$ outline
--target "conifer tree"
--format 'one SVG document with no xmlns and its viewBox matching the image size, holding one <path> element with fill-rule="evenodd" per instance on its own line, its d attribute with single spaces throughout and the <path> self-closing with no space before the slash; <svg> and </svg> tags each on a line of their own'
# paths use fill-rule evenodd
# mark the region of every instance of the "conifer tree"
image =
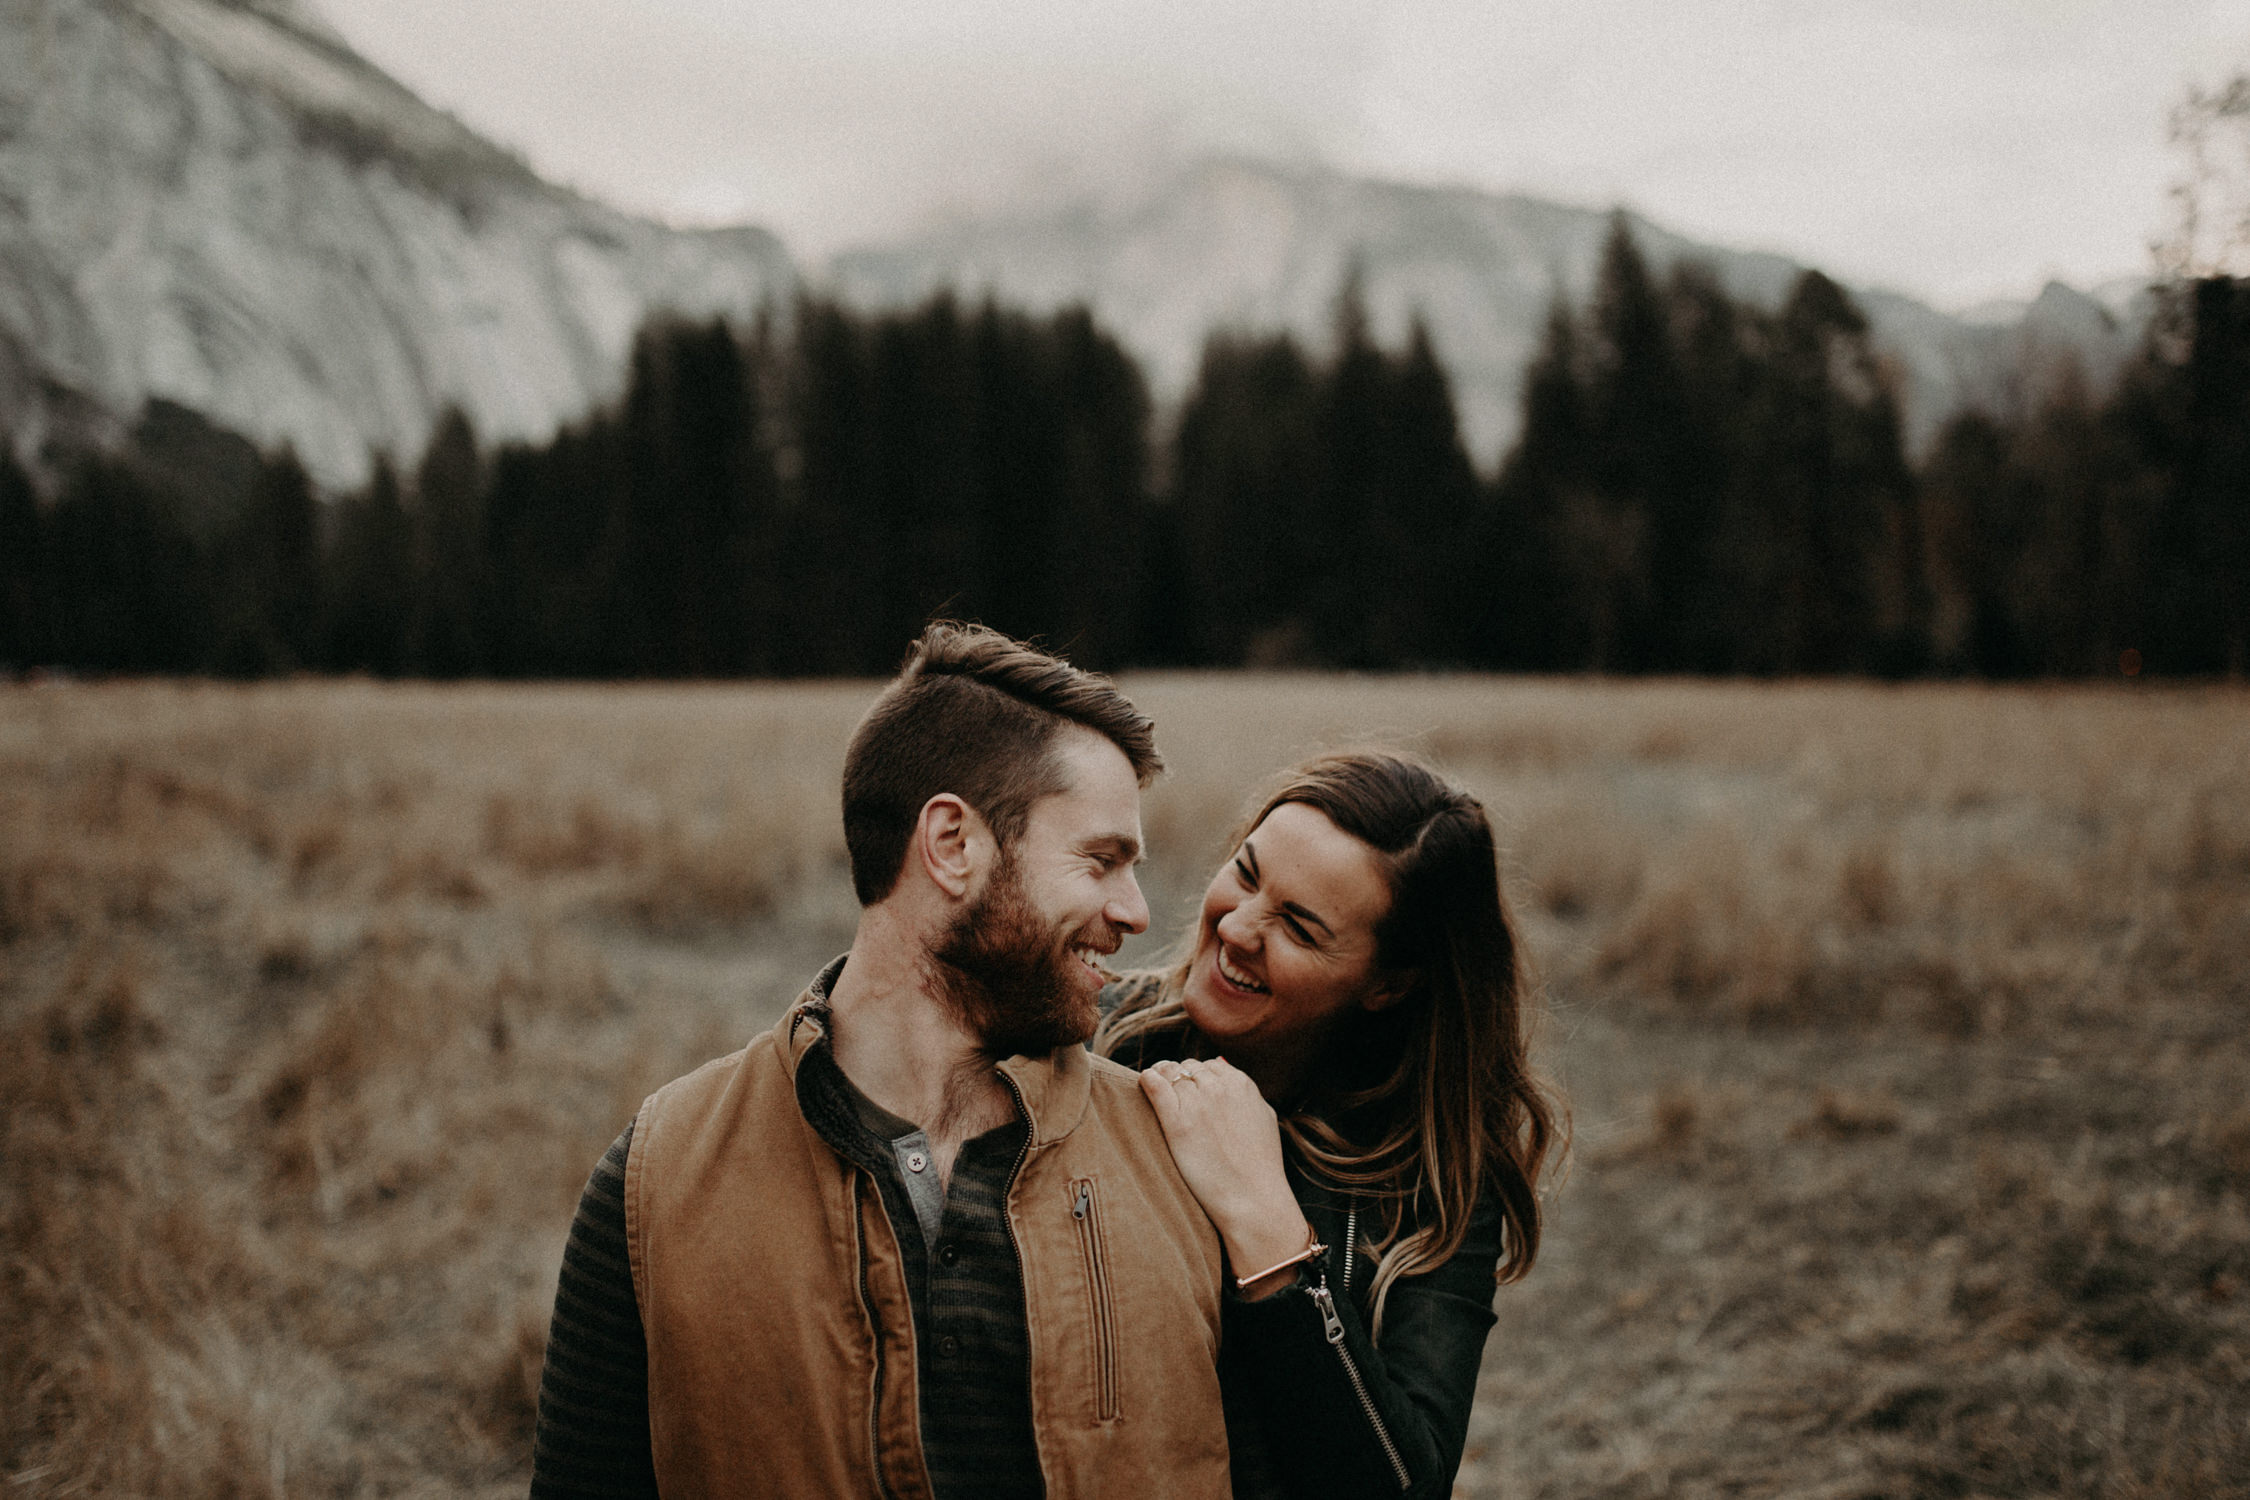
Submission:
<svg viewBox="0 0 2250 1500">
<path fill-rule="evenodd" d="M 503 674 L 547 676 L 612 676 L 631 670 L 631 646 L 612 625 L 618 613 L 618 562 L 627 506 L 618 422 L 612 414 L 600 413 L 561 431 L 542 449 L 510 444 L 495 455 L 486 489 L 485 532 L 492 607 L 485 613 L 491 666 Z"/>
<path fill-rule="evenodd" d="M 1209 664 L 1272 666 L 1302 663 L 1312 650 L 1312 625 L 1302 584 L 1333 563 L 1320 555 L 1329 542 L 1307 500 L 1327 483 L 1320 466 L 1321 383 L 1303 351 L 1288 334 L 1255 339 L 1221 333 L 1206 341 L 1196 384 L 1180 416 L 1172 446 L 1171 524 L 1183 588 L 1149 606 L 1173 615 L 1192 661 Z"/>
<path fill-rule="evenodd" d="M 1759 545 L 1752 523 L 1755 497 L 1746 478 L 1753 441 L 1751 430 L 1764 376 L 1764 319 L 1728 296 L 1710 269 L 1694 262 L 1676 263 L 1666 282 L 1665 299 L 1681 404 L 1660 510 L 1654 519 L 1651 592 L 1659 630 L 1649 663 L 1658 669 L 1718 673 L 1737 668 L 1737 646 L 1727 619 L 1738 585 L 1737 558 Z"/>
<path fill-rule="evenodd" d="M 225 549 L 229 587 L 227 634 L 220 647 L 222 669 L 237 675 L 258 676 L 303 669 L 316 662 L 321 611 L 322 566 L 316 501 L 310 479 L 290 446 L 260 463 L 255 484 Z"/>
<path fill-rule="evenodd" d="M 1592 507 L 1577 539 L 1593 553 L 1587 578 L 1594 625 L 1591 666 L 1643 671 L 1676 664 L 1673 630 L 1700 569 L 1701 522 L 1680 482 L 1687 441 L 1687 402 L 1666 305 L 1621 213 L 1612 218 L 1589 315 Z"/>
<path fill-rule="evenodd" d="M 2032 670 L 2027 650 L 2005 601 L 2007 561 L 2021 545 L 2011 534 L 2018 522 L 2009 432 L 1989 414 L 1972 409 L 1955 415 L 1941 430 L 1921 473 L 1918 493 L 1932 599 L 1928 638 L 1931 663 L 1938 669 L 1998 678 L 2019 677 Z"/>
<path fill-rule="evenodd" d="M 486 600 L 483 546 L 483 472 L 475 434 L 464 412 L 449 407 L 440 420 L 416 473 L 414 492 L 415 548 L 415 589 L 409 618 L 408 655 L 411 671 L 436 678 L 470 676 L 484 670 L 482 611 Z"/>
<path fill-rule="evenodd" d="M 759 445 L 753 391 L 736 336 L 722 319 L 699 325 L 656 326 L 637 339 L 623 421 L 626 492 L 621 545 L 617 626 L 631 645 L 633 670 L 651 676 L 706 676 L 739 673 L 751 655 L 750 558 L 770 530 L 773 482 Z"/>
<path fill-rule="evenodd" d="M 1131 653 L 1134 591 L 1147 538 L 1147 469 L 1149 400 L 1137 366 L 1081 306 L 1036 320 L 988 306 L 979 314 L 979 344 L 1020 349 L 1019 356 L 983 367 L 980 428 L 986 435 L 980 469 L 989 488 L 984 527 L 985 577 L 995 626 L 1048 639 L 1088 667 L 1114 667 Z"/>
<path fill-rule="evenodd" d="M 1368 517 L 1362 559 L 1375 586 L 1369 605 L 1363 659 L 1385 667 L 1455 665 L 1466 657 L 1464 618 L 1470 603 L 1463 542 L 1478 513 L 1478 483 L 1462 440 L 1449 378 L 1439 362 L 1425 323 L 1418 315 L 1412 320 L 1406 350 L 1386 363 L 1388 451 L 1378 508 Z"/>
<path fill-rule="evenodd" d="M 1039 636 L 1057 627 L 1062 586 L 1049 576 L 1057 561 L 1061 514 L 1075 498 L 1061 490 L 1065 415 L 1060 409 L 1057 360 L 1030 319 L 1004 311 L 988 296 L 958 332 L 963 341 L 959 420 L 967 424 L 968 450 L 959 461 L 956 496 L 949 503 L 965 507 L 970 527 L 943 546 L 929 593 L 945 591 L 948 611 L 968 615 L 1017 637 Z M 933 369 L 942 367 L 946 357 L 937 352 L 956 327 L 948 309 L 934 303 Z"/>
<path fill-rule="evenodd" d="M 1571 546 L 1572 517 L 1591 508 L 1593 423 L 1581 336 L 1576 316 L 1559 294 L 1551 304 L 1538 349 L 1524 375 L 1519 436 L 1505 459 L 1471 549 L 1473 589 L 1482 604 L 1471 619 L 1472 660 L 1482 666 L 1524 670 L 1551 670 L 1583 665 L 1591 637 L 1583 557 Z"/>
<path fill-rule="evenodd" d="M 1299 582 L 1309 621 L 1313 659 L 1323 664 L 1368 666 L 1381 648 L 1370 637 L 1370 610 L 1377 599 L 1409 585 L 1398 557 L 1382 555 L 1376 537 L 1391 506 L 1396 458 L 1388 363 L 1372 337 L 1360 266 L 1351 265 L 1335 302 L 1332 354 L 1319 382 L 1316 481 L 1302 500 L 1300 513 L 1309 544 Z"/>
<path fill-rule="evenodd" d="M 788 581 L 793 627 L 777 641 L 777 669 L 789 676 L 872 673 L 895 665 L 907 642 L 891 637 L 869 604 L 882 585 L 880 539 L 870 534 L 874 488 L 871 395 L 867 332 L 860 319 L 832 301 L 805 297 L 795 310 L 784 383 L 787 433 L 781 470 L 784 481 L 780 572 Z"/>
<path fill-rule="evenodd" d="M 95 456 L 79 463 L 47 521 L 45 555 L 53 656 L 56 664 L 105 672 L 190 672 L 205 668 L 212 639 L 210 590 L 203 557 L 172 505 L 122 460 Z"/>
<path fill-rule="evenodd" d="M 1066 309 L 1053 323 L 1063 371 L 1059 382 L 1064 408 L 1074 419 L 1064 444 L 1065 490 L 1072 502 L 1061 517 L 1062 532 L 1048 574 L 1050 592 L 1060 589 L 1056 639 L 1074 644 L 1092 666 L 1121 665 L 1135 650 L 1131 627 L 1135 586 L 1152 542 L 1151 397 L 1139 366 L 1116 337 L 1100 327 L 1085 307 Z"/>
<path fill-rule="evenodd" d="M 330 670 L 397 676 L 407 669 L 408 626 L 415 582 L 415 534 L 388 454 L 378 455 L 366 488 L 339 501 L 334 540 L 327 569 L 329 582 L 321 661 Z"/>
<path fill-rule="evenodd" d="M 10 448 L 0 444 L 0 668 L 21 668 L 39 663 L 47 655 L 42 517 L 35 489 Z"/>
<path fill-rule="evenodd" d="M 1909 637 L 1919 626 L 1906 602 L 1886 597 L 1893 580 L 1920 566 L 1907 527 L 1897 518 L 1910 499 L 1894 398 L 1867 342 L 1867 322 L 1840 287 L 1815 270 L 1802 273 L 1772 328 L 1766 378 L 1743 482 L 1752 534 L 1741 570 L 1732 627 L 1742 647 L 1738 665 L 1757 672 L 1863 671 L 1884 664 L 1882 643 L 1887 634 Z"/>
<path fill-rule="evenodd" d="M 874 318 L 868 348 L 870 483 L 855 549 L 862 560 L 863 606 L 874 620 L 880 656 L 863 664 L 860 671 L 883 671 L 935 614 L 982 617 L 993 608 L 982 569 L 983 516 L 990 492 L 989 445 L 979 443 L 979 407 L 990 409 L 993 392 L 982 392 L 969 328 L 954 297 L 941 292 L 913 312 Z M 1001 366 L 1014 352 L 1003 344 L 986 350 L 988 379 L 1006 383 Z"/>
<path fill-rule="evenodd" d="M 2238 679 L 2250 670 L 2250 279 L 2210 275 L 2191 285 L 2192 345 L 2184 373 L 2187 430 L 2180 460 L 2182 528 L 2190 539 L 2182 570 L 2188 617 L 2181 622 L 2181 665 L 2189 670 L 2219 672 Z"/>
</svg>

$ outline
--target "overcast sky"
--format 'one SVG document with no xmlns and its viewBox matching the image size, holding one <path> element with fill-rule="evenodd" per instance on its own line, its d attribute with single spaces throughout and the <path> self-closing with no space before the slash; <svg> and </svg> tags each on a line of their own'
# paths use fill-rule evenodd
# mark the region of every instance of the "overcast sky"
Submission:
<svg viewBox="0 0 2250 1500">
<path fill-rule="evenodd" d="M 1951 306 L 2032 293 L 2051 275 L 2085 286 L 2148 269 L 2147 242 L 2170 222 L 2165 189 L 2179 167 L 2165 139 L 2165 116 L 2187 85 L 2250 64 L 2249 0 L 1210 0 L 311 0 L 362 53 L 560 180 L 627 208 L 683 222 L 757 221 L 779 232 L 803 261 L 942 216 L 1145 175 L 1208 149 L 1244 150 L 1386 177 L 1524 191 L 1596 207 L 1622 201 L 1697 238 L 1785 252 L 1858 282 L 1893 286 Z"/>
</svg>

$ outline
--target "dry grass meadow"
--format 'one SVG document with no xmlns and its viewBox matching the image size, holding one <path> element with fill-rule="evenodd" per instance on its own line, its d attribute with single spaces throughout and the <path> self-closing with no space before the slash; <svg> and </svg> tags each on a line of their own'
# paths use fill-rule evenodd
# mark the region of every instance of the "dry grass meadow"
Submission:
<svg viewBox="0 0 2250 1500">
<path fill-rule="evenodd" d="M 2250 695 L 2238 689 L 2118 690 L 1216 677 L 1136 679 L 1175 769 L 1147 803 L 1159 921 L 1182 916 L 1247 788 L 1305 750 L 1371 737 L 1418 745 L 1485 795 L 1503 823 L 1513 893 L 1548 982 L 1542 1057 L 1573 1099 L 1577 1146 L 1539 1269 L 1502 1296 L 1459 1490 L 1471 1496 L 2250 1496 Z M 584 1173 L 648 1088 L 761 1028 L 851 931 L 832 792 L 838 755 L 870 686 L 638 688 L 116 684 L 0 688 L 0 1477 L 9 1496 L 521 1493 L 546 1307 L 570 1209 Z"/>
</svg>

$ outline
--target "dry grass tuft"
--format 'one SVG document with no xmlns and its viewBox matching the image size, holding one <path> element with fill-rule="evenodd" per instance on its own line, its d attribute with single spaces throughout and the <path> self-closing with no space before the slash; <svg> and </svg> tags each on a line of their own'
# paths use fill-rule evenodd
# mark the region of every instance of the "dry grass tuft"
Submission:
<svg viewBox="0 0 2250 1500">
<path fill-rule="evenodd" d="M 561 814 L 520 795 L 496 793 L 486 803 L 483 822 L 485 850 L 524 875 L 539 876 L 640 865 L 648 839 L 642 830 L 590 795 L 580 795 Z"/>
<path fill-rule="evenodd" d="M 1686 1156 L 1697 1143 L 1697 1128 L 1702 1112 L 1695 1092 L 1674 1085 L 1661 1093 L 1652 1103 L 1648 1146 L 1656 1154 L 1674 1157 Z"/>
<path fill-rule="evenodd" d="M 713 839 L 689 842 L 673 831 L 659 839 L 653 857 L 619 899 L 619 911 L 648 932 L 663 937 L 680 937 L 737 928 L 772 911 L 784 890 L 798 878 L 797 860 L 788 851 L 787 837 L 761 836 L 753 829 L 732 829 Z"/>
<path fill-rule="evenodd" d="M 1793 1129 L 1792 1134 L 1799 1137 L 1815 1134 L 1838 1140 L 1850 1140 L 1866 1136 L 1894 1134 L 1902 1127 L 1900 1102 L 1886 1089 L 1859 1091 L 1822 1088 L 1813 1111 Z"/>
</svg>

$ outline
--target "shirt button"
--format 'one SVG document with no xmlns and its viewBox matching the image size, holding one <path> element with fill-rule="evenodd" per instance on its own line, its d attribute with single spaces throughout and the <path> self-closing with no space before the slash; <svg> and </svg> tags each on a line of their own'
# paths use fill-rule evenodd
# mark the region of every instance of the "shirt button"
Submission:
<svg viewBox="0 0 2250 1500">
<path fill-rule="evenodd" d="M 919 1173 L 924 1171 L 927 1165 L 927 1158 L 921 1152 L 912 1152 L 907 1156 L 906 1163 L 910 1172 Z"/>
<path fill-rule="evenodd" d="M 939 1350 L 942 1355 L 948 1357 L 956 1356 L 959 1349 L 959 1342 L 955 1336 L 948 1335 L 940 1339 Z"/>
<path fill-rule="evenodd" d="M 958 1248 L 953 1244 L 949 1242 L 941 1245 L 938 1252 L 938 1258 L 941 1264 L 948 1267 L 955 1265 L 959 1257 Z"/>
</svg>

